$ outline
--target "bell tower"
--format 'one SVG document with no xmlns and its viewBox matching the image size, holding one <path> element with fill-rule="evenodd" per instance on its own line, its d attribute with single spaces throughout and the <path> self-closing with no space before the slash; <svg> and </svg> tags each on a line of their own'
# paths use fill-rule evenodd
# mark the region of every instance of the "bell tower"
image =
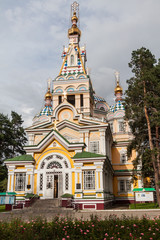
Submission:
<svg viewBox="0 0 160 240">
<path fill-rule="evenodd" d="M 63 47 L 62 57 L 63 61 L 59 74 L 54 81 L 53 88 L 53 110 L 59 105 L 64 102 L 64 96 L 68 103 L 72 104 L 76 109 L 78 113 L 82 113 L 85 115 L 93 116 L 93 107 L 94 103 L 92 83 L 88 74 L 86 70 L 86 51 L 85 46 L 80 46 L 80 42 L 81 32 L 78 26 L 79 18 L 79 4 L 75 1 L 71 6 L 71 26 L 68 30 L 69 43 L 68 47 Z"/>
</svg>

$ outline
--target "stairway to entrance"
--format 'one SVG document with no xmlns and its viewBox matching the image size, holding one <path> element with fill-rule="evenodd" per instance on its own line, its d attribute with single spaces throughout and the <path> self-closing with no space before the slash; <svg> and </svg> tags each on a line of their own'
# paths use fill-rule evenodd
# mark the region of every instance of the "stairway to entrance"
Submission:
<svg viewBox="0 0 160 240">
<path fill-rule="evenodd" d="M 20 218 L 22 220 L 27 221 L 33 219 L 37 219 L 35 218 L 39 217 L 43 219 L 47 219 L 48 221 L 52 221 L 56 216 L 63 217 L 67 217 L 71 218 L 74 216 L 74 212 L 73 209 L 61 207 L 61 200 L 59 199 L 49 199 L 41 200 L 43 199 L 38 199 L 33 203 L 31 207 L 27 207 L 22 209 L 16 209 L 10 212 L 1 213 L 0 216 L 0 220 L 4 220 L 9 221 L 12 219 L 16 218 Z"/>
<path fill-rule="evenodd" d="M 39 214 L 37 213 L 41 214 L 45 213 L 45 214 L 49 213 L 47 214 L 55 213 L 59 214 L 65 211 L 65 212 L 68 211 L 72 211 L 72 209 L 68 209 L 64 208 L 61 207 L 61 199 L 57 199 L 59 198 L 55 199 L 39 199 L 34 203 L 33 204 L 30 208 L 30 211 L 31 209 L 32 213 Z"/>
</svg>

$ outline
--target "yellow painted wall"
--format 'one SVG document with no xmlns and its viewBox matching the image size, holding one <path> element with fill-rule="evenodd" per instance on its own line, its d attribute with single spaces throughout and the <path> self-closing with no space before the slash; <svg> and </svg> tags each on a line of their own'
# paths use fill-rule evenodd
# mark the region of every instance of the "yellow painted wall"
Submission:
<svg viewBox="0 0 160 240">
<path fill-rule="evenodd" d="M 72 193 L 74 196 L 75 190 L 75 172 L 72 172 Z"/>
<path fill-rule="evenodd" d="M 38 193 L 37 192 L 37 174 L 35 172 L 34 177 L 34 194 Z"/>
<path fill-rule="evenodd" d="M 37 153 L 34 154 L 34 157 L 36 161 L 36 169 L 37 169 L 40 162 L 43 158 L 49 154 L 58 153 L 60 153 L 67 157 L 67 159 L 68 159 L 70 163 L 72 168 L 74 167 L 74 163 L 72 159 L 70 158 L 74 156 L 75 152 L 73 150 L 71 151 L 67 151 L 57 140 L 53 140 L 51 144 L 50 142 L 49 145 L 43 150 L 41 154 Z M 53 147 L 52 143 L 55 142 L 60 146 L 58 147 Z"/>
</svg>

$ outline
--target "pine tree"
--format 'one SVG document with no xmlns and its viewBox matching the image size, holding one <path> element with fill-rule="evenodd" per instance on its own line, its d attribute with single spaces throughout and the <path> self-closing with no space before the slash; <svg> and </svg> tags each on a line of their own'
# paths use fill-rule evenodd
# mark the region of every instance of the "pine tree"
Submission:
<svg viewBox="0 0 160 240">
<path fill-rule="evenodd" d="M 132 132 L 134 136 L 134 138 L 128 147 L 128 154 L 132 154 L 130 153 L 134 148 L 138 153 L 134 163 L 136 167 L 141 160 L 142 166 L 142 173 L 144 177 L 147 176 L 153 177 L 154 182 L 156 190 L 157 200 L 160 207 L 159 185 L 160 169 L 159 148 L 160 144 L 159 139 L 160 127 L 160 63 L 156 64 L 156 60 L 154 56 L 148 49 L 142 47 L 142 48 L 132 52 L 132 57 L 129 66 L 134 74 L 134 75 L 131 79 L 127 80 L 128 85 L 128 89 L 125 94 L 126 94 L 125 101 L 125 115 L 126 119 L 130 119 L 129 124 Z"/>
<path fill-rule="evenodd" d="M 11 119 L 7 116 L 1 113 L 0 114 L 0 191 L 4 191 L 6 190 L 7 176 L 7 171 L 6 167 L 3 163 L 4 160 L 10 158 L 14 157 L 20 154 L 25 154 L 23 147 L 27 140 L 24 129 L 22 126 L 23 122 L 22 117 L 15 112 L 13 110 L 11 113 Z"/>
</svg>

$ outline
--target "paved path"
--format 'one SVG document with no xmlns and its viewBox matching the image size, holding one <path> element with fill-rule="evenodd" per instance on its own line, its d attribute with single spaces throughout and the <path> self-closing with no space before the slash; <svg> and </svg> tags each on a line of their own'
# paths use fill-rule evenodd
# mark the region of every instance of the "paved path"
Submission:
<svg viewBox="0 0 160 240">
<path fill-rule="evenodd" d="M 32 207 L 27 209 L 19 210 L 14 210 L 10 212 L 0 213 L 0 220 L 9 221 L 10 221 L 15 218 L 20 218 L 25 221 L 26 221 L 40 217 L 44 219 L 47 219 L 47 221 L 52 221 L 52 219 L 58 215 L 58 216 L 66 218 L 67 217 L 74 219 L 81 219 L 85 220 L 90 219 L 91 215 L 96 216 L 97 216 L 102 219 L 108 218 L 111 215 L 115 215 L 120 218 L 125 216 L 128 217 L 136 217 L 141 218 L 145 215 L 151 219 L 155 217 L 160 216 L 160 209 L 132 210 L 125 209 L 117 210 L 119 209 L 108 210 L 92 211 L 94 210 L 81 211 L 77 211 L 69 209 L 63 209 L 59 208 L 59 210 L 55 209 L 55 211 L 42 212 L 38 211 L 38 213 L 33 211 Z"/>
</svg>

